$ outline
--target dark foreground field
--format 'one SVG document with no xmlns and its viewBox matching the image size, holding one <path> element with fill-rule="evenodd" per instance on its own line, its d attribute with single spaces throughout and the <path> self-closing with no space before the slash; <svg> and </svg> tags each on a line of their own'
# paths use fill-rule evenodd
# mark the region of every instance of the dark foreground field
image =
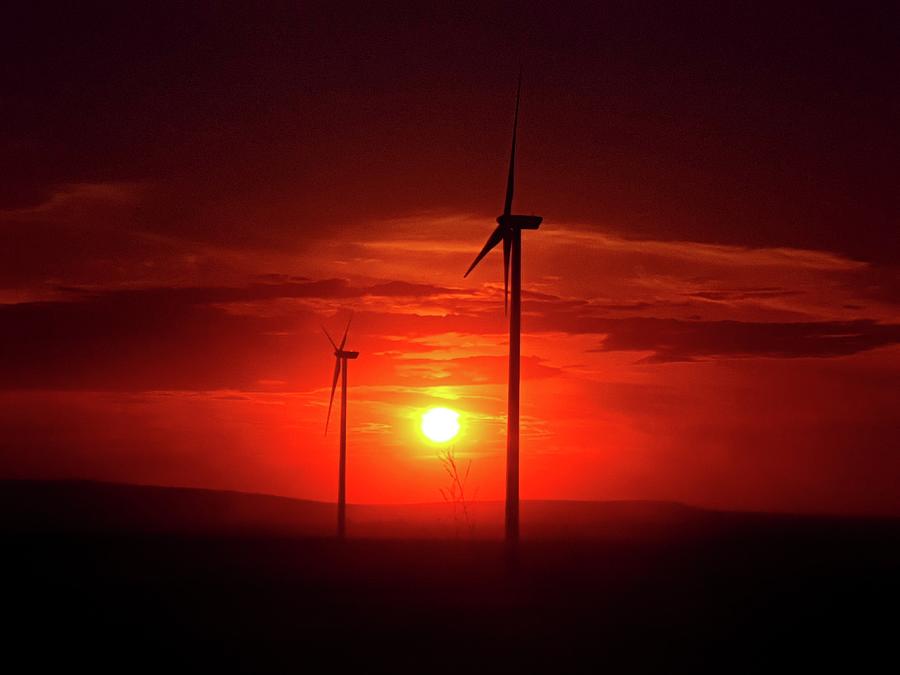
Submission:
<svg viewBox="0 0 900 675">
<path fill-rule="evenodd" d="M 338 672 L 351 667 L 361 672 L 696 672 L 773 671 L 838 666 L 857 672 L 897 668 L 900 601 L 900 521 L 717 513 L 658 503 L 526 503 L 522 510 L 526 526 L 517 570 L 511 570 L 499 540 L 499 505 L 478 505 L 475 536 L 464 529 L 459 535 L 446 505 L 415 507 L 360 507 L 350 510 L 350 528 L 357 536 L 341 543 L 326 536 L 333 519 L 333 506 L 251 495 L 82 483 L 0 482 L 0 527 L 3 539 L 3 653 L 7 663 L 28 659 L 27 673 L 53 667 L 123 672 L 138 670 Z"/>
</svg>

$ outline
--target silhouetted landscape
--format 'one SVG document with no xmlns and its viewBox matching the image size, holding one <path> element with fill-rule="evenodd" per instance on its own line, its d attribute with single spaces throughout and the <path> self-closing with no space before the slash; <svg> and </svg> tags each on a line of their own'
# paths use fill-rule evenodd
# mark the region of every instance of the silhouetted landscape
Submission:
<svg viewBox="0 0 900 675">
<path fill-rule="evenodd" d="M 502 541 L 502 503 L 473 504 L 475 531 L 455 536 L 450 505 L 348 506 L 348 539 L 333 538 L 335 505 L 253 494 L 87 482 L 5 481 L 0 488 L 7 613 L 17 618 L 6 634 L 6 642 L 36 667 L 66 665 L 74 656 L 100 670 L 146 667 L 321 670 L 322 659 L 372 672 L 583 670 L 756 670 L 841 662 L 856 669 L 891 657 L 896 631 L 895 611 L 900 595 L 900 524 L 899 520 L 715 512 L 664 502 L 524 502 L 519 569 L 509 571 Z"/>
</svg>

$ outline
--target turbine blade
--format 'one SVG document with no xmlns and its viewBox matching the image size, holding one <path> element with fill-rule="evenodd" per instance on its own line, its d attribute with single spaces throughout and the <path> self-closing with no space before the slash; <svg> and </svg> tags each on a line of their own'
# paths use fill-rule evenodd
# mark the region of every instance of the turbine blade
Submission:
<svg viewBox="0 0 900 675">
<path fill-rule="evenodd" d="M 504 215 L 510 215 L 511 213 L 514 191 L 517 127 L 519 106 L 521 86 L 522 74 L 520 70 L 517 88 L 516 102 L 514 120 L 514 125 L 510 158 L 506 196 L 504 210 Z"/>
<path fill-rule="evenodd" d="M 341 367 L 341 359 L 338 357 L 335 362 L 335 366 L 333 376 L 333 380 L 329 402 L 328 413 L 326 418 L 325 433 L 327 436 L 328 427 L 330 419 L 330 415 L 333 405 L 334 397 Z"/>
<path fill-rule="evenodd" d="M 489 238 L 481 251 L 470 266 L 464 275 L 466 278 L 477 265 L 504 237 L 506 229 L 504 225 L 500 223 Z"/>
<path fill-rule="evenodd" d="M 504 274 L 504 305 L 505 315 L 508 315 L 509 283 L 510 261 L 511 244 L 512 243 L 510 234 L 507 232 L 503 238 L 503 252 Z"/>
<path fill-rule="evenodd" d="M 339 350 L 343 350 L 346 343 L 347 338 L 350 325 L 353 317 L 352 312 L 347 324 L 342 340 L 340 344 Z"/>
<path fill-rule="evenodd" d="M 333 347 L 337 352 L 338 348 L 336 344 L 327 331 L 324 326 L 320 324 L 323 331 L 326 336 Z"/>
</svg>

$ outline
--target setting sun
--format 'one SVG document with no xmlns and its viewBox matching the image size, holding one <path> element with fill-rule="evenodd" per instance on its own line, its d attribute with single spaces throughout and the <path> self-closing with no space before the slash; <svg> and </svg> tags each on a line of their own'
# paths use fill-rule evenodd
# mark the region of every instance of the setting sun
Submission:
<svg viewBox="0 0 900 675">
<path fill-rule="evenodd" d="M 460 430 L 459 417 L 458 413 L 446 408 L 433 408 L 423 414 L 421 424 L 421 429 L 425 436 L 432 441 L 437 442 L 445 442 L 450 440 L 456 436 Z"/>
</svg>

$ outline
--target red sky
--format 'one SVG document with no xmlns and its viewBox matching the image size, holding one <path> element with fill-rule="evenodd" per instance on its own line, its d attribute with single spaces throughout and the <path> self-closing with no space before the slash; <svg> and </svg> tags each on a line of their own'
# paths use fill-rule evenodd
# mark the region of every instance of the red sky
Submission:
<svg viewBox="0 0 900 675">
<path fill-rule="evenodd" d="M 479 498 L 502 498 L 506 362 L 500 254 L 492 254 L 468 280 L 461 279 L 502 207 L 516 71 L 524 63 L 516 211 L 544 215 L 542 229 L 525 234 L 522 485 L 523 498 L 652 498 L 731 508 L 900 514 L 898 399 L 900 364 L 897 165 L 896 9 L 808 6 L 768 8 L 757 3 L 671 9 L 637 3 L 435 9 L 400 4 L 365 10 L 329 5 L 218 12 L 211 7 L 20 12 L 3 26 L 0 230 L 0 476 L 73 477 L 249 490 L 326 500 L 335 498 L 338 438 L 322 434 L 333 360 L 319 323 L 339 333 L 350 310 L 356 312 L 349 346 L 363 352 L 351 369 L 348 499 L 360 502 L 434 501 L 445 483 L 435 452 L 416 431 L 417 414 L 432 404 L 447 405 L 463 413 L 457 453 L 472 460 L 471 485 Z"/>
</svg>

